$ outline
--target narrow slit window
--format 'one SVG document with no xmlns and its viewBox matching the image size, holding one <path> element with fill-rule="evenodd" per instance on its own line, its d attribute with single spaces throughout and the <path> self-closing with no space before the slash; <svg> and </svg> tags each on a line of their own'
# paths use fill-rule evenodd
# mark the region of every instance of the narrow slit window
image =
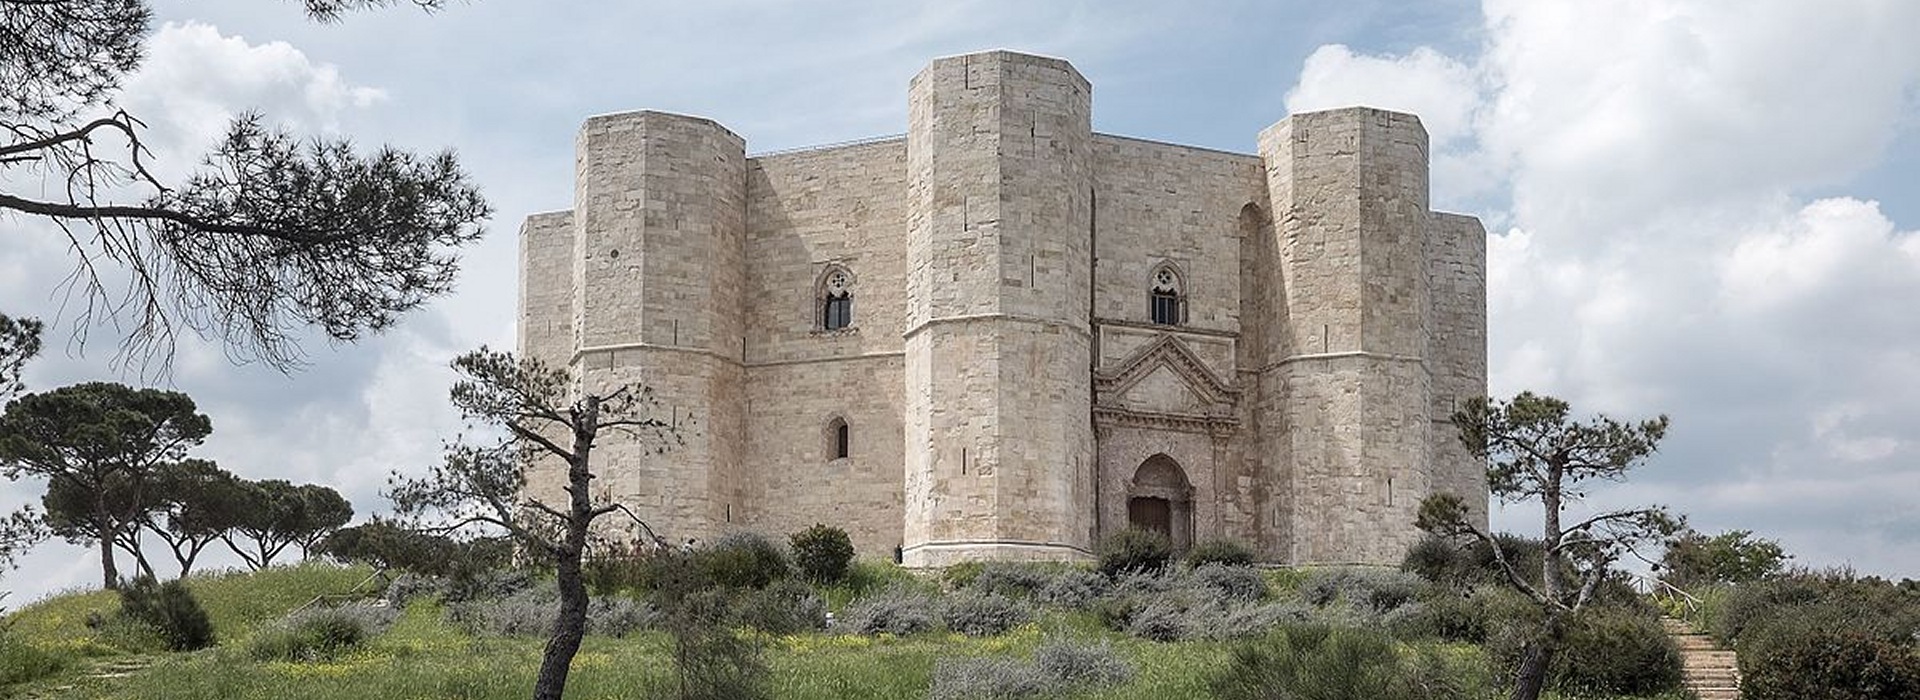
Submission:
<svg viewBox="0 0 1920 700">
<path fill-rule="evenodd" d="M 850 457 L 850 431 L 848 423 L 844 419 L 836 417 L 829 424 L 828 430 L 829 452 L 831 459 L 844 459 Z"/>
</svg>

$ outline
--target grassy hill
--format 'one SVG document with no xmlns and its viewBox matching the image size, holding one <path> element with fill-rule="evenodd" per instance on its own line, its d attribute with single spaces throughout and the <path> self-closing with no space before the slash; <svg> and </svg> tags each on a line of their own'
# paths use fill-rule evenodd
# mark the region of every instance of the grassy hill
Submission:
<svg viewBox="0 0 1920 700">
<path fill-rule="evenodd" d="M 302 698 L 354 700 L 369 698 L 522 698 L 529 693 L 544 641 L 541 637 L 475 633 L 470 625 L 450 621 L 449 606 L 427 596 L 410 601 L 387 630 L 335 658 L 305 661 L 261 660 L 248 651 L 252 642 L 290 612 L 322 596 L 377 598 L 370 569 L 313 563 L 253 573 L 198 575 L 187 583 L 209 613 L 218 641 L 212 649 L 181 653 L 159 652 L 151 641 L 110 622 L 119 602 L 110 591 L 76 592 L 36 603 L 10 614 L 0 656 L 0 697 L 116 698 Z M 1217 640 L 1153 641 L 1112 629 L 1094 609 L 1068 610 L 1036 607 L 1031 620 L 1000 634 L 974 637 L 938 629 L 904 636 L 811 632 L 789 635 L 745 634 L 764 646 L 774 698 L 926 698 L 939 660 L 975 658 L 1027 659 L 1048 640 L 1064 638 L 1105 643 L 1132 667 L 1131 677 L 1122 685 L 1074 691 L 1069 698 L 1208 698 L 1210 679 L 1232 660 L 1237 643 Z M 590 636 L 574 663 L 568 698 L 654 697 L 672 685 L 672 638 L 659 631 L 639 631 L 622 637 Z M 1480 647 L 1461 643 L 1421 642 L 1458 662 L 1484 669 L 1488 655 Z M 1302 578 L 1295 572 L 1268 572 L 1268 598 L 1285 599 Z M 862 592 L 843 588 L 820 591 L 837 609 Z M 892 567 L 865 565 L 883 579 L 909 578 Z"/>
</svg>

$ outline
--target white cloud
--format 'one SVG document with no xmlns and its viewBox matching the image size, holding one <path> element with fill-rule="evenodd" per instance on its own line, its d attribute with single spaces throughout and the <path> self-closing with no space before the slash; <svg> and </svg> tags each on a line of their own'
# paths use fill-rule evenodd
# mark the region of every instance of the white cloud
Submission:
<svg viewBox="0 0 1920 700">
<path fill-rule="evenodd" d="M 154 148 L 177 173 L 223 134 L 232 117 L 246 111 L 259 111 L 275 122 L 297 131 L 331 131 L 337 129 L 344 114 L 385 100 L 388 93 L 378 88 L 350 84 L 335 66 L 312 61 L 303 52 L 284 42 L 249 43 L 244 37 L 223 35 L 214 25 L 192 22 L 164 24 L 149 40 L 147 61 L 126 80 L 118 106 L 145 120 L 157 141 Z"/>
<path fill-rule="evenodd" d="M 1635 0 L 1606 4 L 1487 0 L 1484 44 L 1476 55 L 1449 57 L 1421 47 L 1400 55 L 1364 56 L 1341 46 L 1324 46 L 1308 59 L 1288 105 L 1312 108 L 1354 102 L 1434 111 L 1428 126 L 1452 145 L 1436 155 L 1434 186 L 1441 188 L 1445 158 L 1460 158 L 1457 171 L 1487 173 L 1494 183 L 1493 212 L 1475 212 L 1510 229 L 1489 239 L 1491 391 L 1499 395 L 1529 388 L 1562 395 L 1580 408 L 1634 417 L 1669 412 L 1677 422 L 1658 462 L 1629 487 L 1595 494 L 1598 503 L 1665 501 L 1696 514 L 1702 527 L 1774 528 L 1823 557 L 1859 556 L 1863 567 L 1889 569 L 1920 558 L 1920 536 L 1900 514 L 1920 472 L 1920 363 L 1911 349 L 1920 338 L 1920 236 L 1890 220 L 1873 201 L 1829 193 L 1873 166 L 1912 120 L 1920 78 L 1920 48 L 1905 35 L 1920 22 L 1920 5 L 1879 3 L 1716 3 L 1686 0 Z"/>
</svg>

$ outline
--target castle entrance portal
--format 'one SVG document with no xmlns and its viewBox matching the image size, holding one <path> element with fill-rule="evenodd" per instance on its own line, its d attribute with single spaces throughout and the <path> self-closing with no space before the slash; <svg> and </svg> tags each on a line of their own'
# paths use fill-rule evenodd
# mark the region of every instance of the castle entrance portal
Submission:
<svg viewBox="0 0 1920 700">
<path fill-rule="evenodd" d="M 1164 454 L 1156 454 L 1143 462 L 1129 482 L 1127 511 L 1130 526 L 1159 532 L 1167 536 L 1177 551 L 1185 551 L 1192 543 L 1192 488 L 1180 466 L 1170 457 Z"/>
</svg>

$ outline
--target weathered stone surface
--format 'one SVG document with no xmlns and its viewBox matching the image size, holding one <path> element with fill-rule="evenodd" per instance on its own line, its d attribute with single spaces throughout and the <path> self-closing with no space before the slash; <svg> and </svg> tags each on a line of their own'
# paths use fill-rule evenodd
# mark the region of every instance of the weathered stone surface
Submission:
<svg viewBox="0 0 1920 700">
<path fill-rule="evenodd" d="M 1361 108 L 1291 116 L 1262 133 L 1254 156 L 1092 133 L 1090 85 L 1068 62 L 1004 51 L 937 59 L 910 84 L 907 137 L 750 158 L 741 139 L 712 121 L 649 111 L 591 118 L 580 132 L 574 208 L 530 217 L 521 230 L 520 351 L 574 369 L 588 387 L 638 380 L 655 388 L 670 420 L 686 423 L 687 443 L 664 452 L 610 438 L 601 445 L 603 486 L 675 540 L 746 528 L 784 534 L 819 521 L 848 528 L 861 552 L 929 566 L 976 558 L 1084 558 L 1100 535 L 1138 521 L 1167 529 L 1180 542 L 1227 536 L 1253 544 L 1268 561 L 1394 563 L 1416 535 L 1411 523 L 1420 498 L 1440 490 L 1462 493 L 1485 520 L 1485 478 L 1445 421 L 1460 399 L 1485 393 L 1485 239 L 1477 219 L 1427 210 L 1427 136 L 1414 116 Z M 852 298 L 852 324 L 829 329 L 823 304 L 842 291 Z M 1175 325 L 1155 323 L 1154 290 L 1178 294 Z M 848 424 L 848 455 L 837 455 L 836 420 Z M 558 476 L 541 470 L 529 488 L 552 489 Z"/>
</svg>

